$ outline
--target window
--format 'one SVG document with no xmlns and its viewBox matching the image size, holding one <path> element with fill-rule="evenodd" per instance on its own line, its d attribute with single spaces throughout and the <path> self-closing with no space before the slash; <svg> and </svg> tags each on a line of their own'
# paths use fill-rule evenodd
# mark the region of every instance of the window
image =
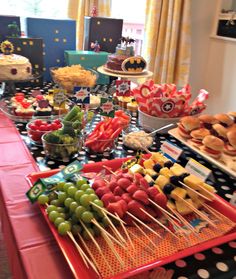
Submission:
<svg viewBox="0 0 236 279">
<path fill-rule="evenodd" d="M 122 35 L 126 37 L 128 36 L 136 40 L 134 45 L 136 55 L 139 55 L 142 53 L 142 49 L 144 32 L 145 16 L 146 0 L 112 0 L 111 17 L 116 18 L 120 18 L 124 20 L 123 27 L 123 33 Z"/>
</svg>

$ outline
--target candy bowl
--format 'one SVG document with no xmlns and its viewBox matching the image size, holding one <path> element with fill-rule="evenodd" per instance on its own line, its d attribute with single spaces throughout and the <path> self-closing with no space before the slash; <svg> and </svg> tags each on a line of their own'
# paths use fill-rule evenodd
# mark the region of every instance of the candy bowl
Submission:
<svg viewBox="0 0 236 279">
<path fill-rule="evenodd" d="M 130 126 L 122 131 L 123 143 L 123 145 L 134 150 L 144 150 L 149 148 L 153 145 L 155 134 L 153 133 L 154 129 L 148 126 L 139 127 L 132 125 L 130 125 Z"/>
<path fill-rule="evenodd" d="M 42 145 L 42 136 L 46 133 L 50 131 L 57 130 L 61 128 L 62 128 L 63 125 L 59 119 L 58 119 L 51 121 L 50 120 L 46 121 L 41 119 L 35 119 L 31 121 L 26 125 L 26 127 L 28 136 L 33 143 L 38 145 Z"/>
<path fill-rule="evenodd" d="M 56 137 L 51 135 L 52 132 L 48 132 L 42 136 L 43 147 L 44 149 L 45 155 L 52 159 L 60 161 L 67 162 L 71 160 L 76 157 L 78 152 L 82 149 L 83 143 L 83 138 L 81 137 L 71 137 L 68 135 L 63 135 L 63 142 L 57 142 L 57 138 Z"/>
</svg>

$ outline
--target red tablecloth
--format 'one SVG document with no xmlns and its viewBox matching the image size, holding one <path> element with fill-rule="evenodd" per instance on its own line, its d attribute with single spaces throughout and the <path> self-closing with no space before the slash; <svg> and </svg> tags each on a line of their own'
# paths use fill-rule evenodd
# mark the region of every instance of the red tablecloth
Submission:
<svg viewBox="0 0 236 279">
<path fill-rule="evenodd" d="M 35 162 L 20 136 L 13 123 L 0 112 L 0 215 L 2 224 L 3 234 L 5 240 L 13 277 L 19 279 L 27 278 L 38 279 L 51 278 L 49 279 L 73 278 L 72 274 L 62 254 L 54 240 L 52 235 L 47 226 L 44 219 L 41 214 L 37 205 L 31 205 L 25 195 L 28 189 L 28 185 L 24 177 L 30 173 L 39 170 Z"/>
</svg>

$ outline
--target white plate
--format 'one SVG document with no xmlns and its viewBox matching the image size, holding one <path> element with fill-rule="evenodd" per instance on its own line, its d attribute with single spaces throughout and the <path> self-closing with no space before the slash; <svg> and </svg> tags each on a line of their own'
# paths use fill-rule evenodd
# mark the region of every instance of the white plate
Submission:
<svg viewBox="0 0 236 279">
<path fill-rule="evenodd" d="M 230 175 L 236 178 L 236 156 L 229 156 L 225 154 L 222 154 L 221 158 L 217 160 L 209 156 L 196 147 L 194 146 L 188 141 L 180 136 L 178 132 L 178 128 L 176 128 L 168 131 L 168 133 L 181 142 L 200 155 L 208 161 L 212 163 L 225 172 Z M 234 171 L 231 166 L 234 165 L 235 169 L 235 171 Z"/>
</svg>

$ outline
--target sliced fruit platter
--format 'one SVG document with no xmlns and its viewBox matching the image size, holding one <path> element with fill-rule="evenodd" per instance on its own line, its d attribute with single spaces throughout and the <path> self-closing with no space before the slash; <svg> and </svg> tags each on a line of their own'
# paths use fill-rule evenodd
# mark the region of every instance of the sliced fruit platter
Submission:
<svg viewBox="0 0 236 279">
<path fill-rule="evenodd" d="M 209 161 L 214 164 L 227 173 L 236 178 L 236 126 L 235 122 L 236 116 L 236 112 L 230 112 L 227 114 L 203 115 L 196 117 L 190 116 L 184 117 L 179 121 L 178 127 L 169 131 L 169 134 L 177 139 Z"/>
<path fill-rule="evenodd" d="M 235 224 L 236 220 L 236 213 L 230 205 L 215 194 L 215 189 L 189 173 L 180 165 L 172 162 L 160 153 L 154 153 L 143 155 L 139 152 L 136 157 L 84 165 L 81 172 L 68 176 L 68 171 L 73 168 L 69 166 L 62 171 L 56 170 L 31 174 L 27 178 L 31 187 L 41 182 L 43 191 L 37 198 L 41 210 L 73 273 L 76 278 L 124 278 L 208 248 L 236 238 Z"/>
</svg>

